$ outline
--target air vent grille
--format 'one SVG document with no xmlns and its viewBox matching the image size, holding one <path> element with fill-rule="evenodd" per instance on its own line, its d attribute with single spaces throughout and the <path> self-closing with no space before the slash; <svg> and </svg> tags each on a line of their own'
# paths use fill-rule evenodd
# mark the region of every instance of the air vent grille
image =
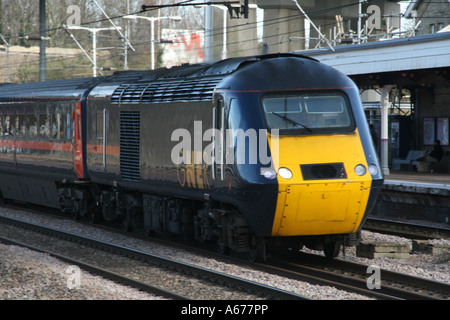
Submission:
<svg viewBox="0 0 450 320">
<path fill-rule="evenodd" d="M 139 82 L 131 84 L 123 84 L 117 88 L 111 97 L 111 103 L 121 104 L 173 102 L 182 101 L 202 101 L 211 100 L 213 95 L 214 90 L 218 83 L 222 80 L 223 76 L 211 76 L 213 77 L 189 78 L 175 78 L 167 79 L 165 78 L 150 82 Z"/>
<path fill-rule="evenodd" d="M 120 164 L 121 176 L 123 180 L 137 181 L 141 181 L 140 172 L 140 111 L 120 111 Z"/>
</svg>

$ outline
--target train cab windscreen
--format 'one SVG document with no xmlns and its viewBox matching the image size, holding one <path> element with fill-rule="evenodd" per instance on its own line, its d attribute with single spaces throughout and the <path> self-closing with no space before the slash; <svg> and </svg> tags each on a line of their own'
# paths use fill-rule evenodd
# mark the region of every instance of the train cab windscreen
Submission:
<svg viewBox="0 0 450 320">
<path fill-rule="evenodd" d="M 288 134 L 335 133 L 350 132 L 354 130 L 354 123 L 349 104 L 347 99 L 342 93 L 331 93 L 274 94 L 263 97 L 262 102 L 266 123 L 268 129 L 279 129 L 281 134 Z"/>
</svg>

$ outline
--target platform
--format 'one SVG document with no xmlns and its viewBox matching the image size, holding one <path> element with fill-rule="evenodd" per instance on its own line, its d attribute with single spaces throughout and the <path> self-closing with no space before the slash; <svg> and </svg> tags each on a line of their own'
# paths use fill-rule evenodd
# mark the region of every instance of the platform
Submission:
<svg viewBox="0 0 450 320">
<path fill-rule="evenodd" d="M 437 194 L 446 196 L 450 196 L 450 174 L 432 173 L 425 173 L 401 171 L 394 171 L 384 177 L 385 181 L 384 180 L 383 190 L 391 190 L 416 193 Z"/>
<path fill-rule="evenodd" d="M 390 175 L 385 175 L 384 179 L 384 183 L 377 202 L 371 215 L 375 217 L 384 217 L 388 216 L 403 217 L 413 219 L 450 223 L 450 174 L 434 173 L 427 173 L 392 171 Z"/>
</svg>

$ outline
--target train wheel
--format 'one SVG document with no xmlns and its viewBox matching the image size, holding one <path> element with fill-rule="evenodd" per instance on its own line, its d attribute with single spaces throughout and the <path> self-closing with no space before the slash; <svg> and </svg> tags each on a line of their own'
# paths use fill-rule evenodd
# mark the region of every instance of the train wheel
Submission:
<svg viewBox="0 0 450 320">
<path fill-rule="evenodd" d="M 145 235 L 148 237 L 152 237 L 154 236 L 156 232 L 154 230 L 147 228 L 145 228 L 144 231 L 145 231 Z"/>
<path fill-rule="evenodd" d="M 74 201 L 74 208 L 73 206 L 72 216 L 74 220 L 81 220 L 81 216 L 79 208 L 79 201 Z"/>
<path fill-rule="evenodd" d="M 251 247 L 247 254 L 247 256 L 248 260 L 252 262 L 263 261 L 265 260 L 265 242 L 263 238 L 252 236 L 251 239 Z"/>
<path fill-rule="evenodd" d="M 133 213 L 132 214 L 132 209 L 125 209 L 125 214 L 122 224 L 123 222 L 123 227 L 124 231 L 129 232 L 133 232 L 135 227 Z"/>
<path fill-rule="evenodd" d="M 331 241 L 333 242 L 325 243 L 324 246 L 324 253 L 327 258 L 332 259 L 338 256 L 340 251 L 341 243 L 340 241 Z"/>
<path fill-rule="evenodd" d="M 100 209 L 98 206 L 94 206 L 89 214 L 89 218 L 90 222 L 94 224 L 98 224 L 99 223 L 102 216 Z"/>
<path fill-rule="evenodd" d="M 7 203 L 7 200 L 3 198 L 2 194 L 0 192 L 0 205 L 3 205 Z"/>
<path fill-rule="evenodd" d="M 223 243 L 219 241 L 217 241 L 216 245 L 217 251 L 219 254 L 224 255 L 229 255 L 231 253 L 231 249 Z"/>
</svg>

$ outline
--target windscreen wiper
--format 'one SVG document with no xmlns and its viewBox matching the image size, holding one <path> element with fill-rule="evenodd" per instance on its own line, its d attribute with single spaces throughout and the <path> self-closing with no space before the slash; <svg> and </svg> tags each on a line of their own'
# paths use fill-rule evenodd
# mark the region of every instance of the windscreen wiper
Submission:
<svg viewBox="0 0 450 320">
<path fill-rule="evenodd" d="M 273 114 L 294 124 L 297 125 L 301 126 L 306 129 L 310 132 L 312 132 L 312 129 L 305 125 L 294 120 L 289 118 L 285 115 L 282 115 L 276 112 L 270 112 Z"/>
</svg>

